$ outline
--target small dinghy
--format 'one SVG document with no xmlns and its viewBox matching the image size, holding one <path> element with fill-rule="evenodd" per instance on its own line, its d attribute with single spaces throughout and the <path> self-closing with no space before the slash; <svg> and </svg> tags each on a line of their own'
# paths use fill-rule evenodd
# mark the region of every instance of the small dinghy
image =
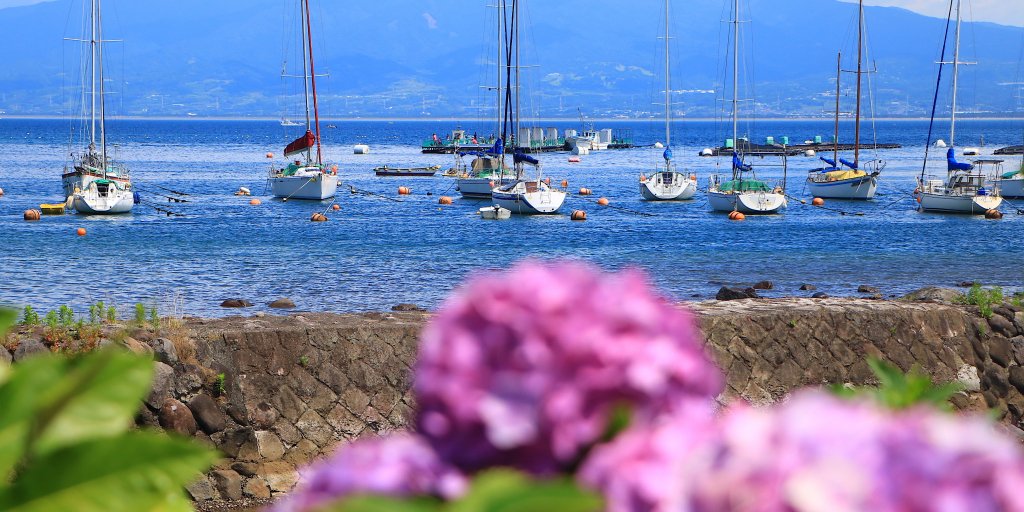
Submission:
<svg viewBox="0 0 1024 512">
<path fill-rule="evenodd" d="M 377 176 L 433 176 L 441 167 L 440 165 L 436 165 L 428 167 L 398 168 L 389 167 L 385 165 L 373 169 Z"/>
<path fill-rule="evenodd" d="M 483 207 L 479 209 L 479 213 L 482 219 L 492 220 L 499 219 L 509 219 L 511 216 L 511 210 L 497 206 L 489 206 L 487 207 Z"/>
</svg>

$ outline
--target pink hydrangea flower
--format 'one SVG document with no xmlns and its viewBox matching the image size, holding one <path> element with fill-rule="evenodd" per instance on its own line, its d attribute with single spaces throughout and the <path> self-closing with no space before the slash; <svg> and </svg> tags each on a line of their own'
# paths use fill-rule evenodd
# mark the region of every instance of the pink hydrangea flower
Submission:
<svg viewBox="0 0 1024 512">
<path fill-rule="evenodd" d="M 810 391 L 797 394 L 789 402 L 760 410 L 743 405 L 733 407 L 715 422 L 674 422 L 630 431 L 608 445 L 597 448 L 581 470 L 580 481 L 604 492 L 609 501 L 609 512 L 674 511 L 815 511 L 942 512 L 965 511 L 987 512 L 1024 510 L 1024 457 L 1014 441 L 995 431 L 991 423 L 979 418 L 949 415 L 925 408 L 899 412 L 884 409 L 874 404 L 843 401 L 822 392 Z M 624 468 L 642 468 L 647 475 L 665 475 L 653 482 L 637 476 L 638 471 L 620 471 Z"/>
<path fill-rule="evenodd" d="M 616 406 L 628 406 L 640 424 L 695 400 L 708 401 L 722 390 L 722 375 L 705 354 L 701 335 L 691 316 L 655 293 L 639 270 L 606 274 L 590 265 L 576 262 L 548 263 L 529 261 L 517 265 L 508 272 L 483 274 L 470 279 L 442 308 L 423 333 L 416 372 L 417 428 L 445 460 L 468 472 L 496 465 L 511 466 L 541 474 L 556 472 L 576 462 L 582 451 L 600 439 Z"/>
<path fill-rule="evenodd" d="M 421 438 L 407 434 L 395 434 L 385 437 L 365 437 L 341 448 L 331 457 L 312 466 L 305 471 L 298 487 L 290 496 L 275 506 L 274 512 L 306 512 L 330 502 L 354 495 L 367 494 L 401 497 L 424 495 L 451 498 L 463 493 L 467 484 L 461 473 L 441 462 L 433 450 Z"/>
</svg>

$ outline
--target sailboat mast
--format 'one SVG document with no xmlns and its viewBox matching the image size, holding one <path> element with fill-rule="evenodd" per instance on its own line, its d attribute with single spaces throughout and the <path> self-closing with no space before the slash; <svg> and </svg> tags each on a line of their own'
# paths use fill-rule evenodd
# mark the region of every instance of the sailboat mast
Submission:
<svg viewBox="0 0 1024 512">
<path fill-rule="evenodd" d="M 739 54 L 738 50 L 739 40 L 739 0 L 734 0 L 733 35 L 733 86 L 732 109 L 732 120 L 734 153 L 738 153 L 739 146 L 738 135 L 738 67 Z"/>
<path fill-rule="evenodd" d="M 955 41 L 953 61 L 953 83 L 951 113 L 950 136 L 949 147 L 955 147 L 955 132 L 956 112 L 958 85 L 959 52 L 960 48 L 961 12 L 961 0 L 957 0 L 956 7 L 956 18 Z"/>
<path fill-rule="evenodd" d="M 854 163 L 859 167 L 860 138 L 861 118 L 862 73 L 862 63 L 864 16 L 863 0 L 860 0 L 859 4 L 858 27 L 858 45 L 857 68 L 856 74 L 857 78 L 855 124 L 854 157 Z"/>
<path fill-rule="evenodd" d="M 95 72 L 98 79 L 99 98 L 98 101 L 100 110 L 99 115 L 100 142 L 101 156 L 101 167 L 104 177 L 106 177 L 107 171 L 107 150 L 105 136 L 105 87 L 103 71 L 102 27 L 101 0 L 96 0 L 96 15 L 94 19 L 96 30 L 96 41 L 95 45 L 96 53 L 96 59 L 93 64 L 94 68 L 99 70 Z"/>
<path fill-rule="evenodd" d="M 521 111 L 520 94 L 520 57 L 519 32 L 519 6 L 517 0 L 513 0 L 512 24 L 513 26 L 513 42 L 515 50 L 515 65 L 514 69 L 515 77 L 515 84 L 514 99 L 515 103 L 514 118 L 514 125 L 515 129 L 514 136 L 517 148 L 521 144 L 520 139 L 520 115 Z"/>
<path fill-rule="evenodd" d="M 313 45 L 311 31 L 311 20 L 309 4 L 309 0 L 304 0 L 305 8 L 305 15 L 306 35 L 309 59 L 310 81 L 312 92 L 314 120 L 315 120 L 315 129 L 314 134 L 317 146 L 317 156 L 316 160 L 317 164 L 322 164 L 321 151 L 320 127 L 316 86 L 316 79 L 313 54 Z M 307 113 L 307 125 L 308 123 L 308 111 Z M 308 100 L 307 102 L 307 110 L 308 108 Z"/>
<path fill-rule="evenodd" d="M 834 130 L 834 151 L 833 160 L 838 163 L 838 144 L 840 105 L 840 96 L 841 90 L 840 85 L 842 69 L 841 68 L 841 52 L 839 52 L 837 58 L 836 92 L 835 109 L 835 114 L 834 121 L 835 125 Z"/>
<path fill-rule="evenodd" d="M 301 44 L 301 51 L 303 67 L 302 70 L 305 118 L 307 131 L 311 131 L 311 124 L 309 98 L 309 84 L 307 80 L 308 65 L 307 48 L 307 40 L 305 35 L 307 20 L 303 9 L 300 13 L 300 30 L 302 34 L 300 38 Z M 312 160 L 311 148 L 307 148 L 305 152 L 307 162 Z M 305 4 L 305 0 L 300 1 L 300 8 Z"/>
<path fill-rule="evenodd" d="M 670 129 L 671 104 L 670 101 L 670 85 L 669 32 L 670 27 L 669 18 L 669 0 L 665 0 L 665 5 L 665 126 L 666 148 L 671 148 Z"/>
<path fill-rule="evenodd" d="M 97 48 L 98 40 L 96 23 L 97 17 L 97 0 L 93 0 L 90 4 L 90 44 L 91 58 L 90 63 L 91 81 L 90 86 L 91 90 L 90 129 L 90 150 L 94 150 L 96 146 L 96 109 L 97 93 L 96 89 L 97 81 L 97 70 L 96 66 L 97 56 Z"/>
<path fill-rule="evenodd" d="M 500 135 L 502 131 L 502 116 L 504 111 L 503 106 L 503 84 L 504 70 L 502 65 L 504 61 L 504 24 L 505 4 L 504 0 L 497 0 L 497 13 L 496 17 L 498 38 L 497 43 L 497 59 L 496 63 L 497 79 L 497 109 L 499 125 L 497 133 Z M 502 153 L 502 163 L 504 157 Z"/>
</svg>

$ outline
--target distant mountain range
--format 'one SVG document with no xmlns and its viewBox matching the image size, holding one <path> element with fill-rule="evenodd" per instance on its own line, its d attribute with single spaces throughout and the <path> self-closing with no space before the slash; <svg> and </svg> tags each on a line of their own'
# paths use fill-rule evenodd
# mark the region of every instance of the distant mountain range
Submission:
<svg viewBox="0 0 1024 512">
<path fill-rule="evenodd" d="M 297 72 L 291 62 L 299 62 L 296 0 L 136 2 L 109 0 L 104 2 L 105 37 L 124 41 L 108 44 L 107 61 L 110 112 L 121 115 L 302 117 L 297 101 L 302 81 L 280 76 Z M 495 13 L 482 2 L 453 2 L 449 0 L 389 1 L 377 2 L 314 2 L 317 71 L 330 75 L 321 81 L 321 112 L 331 117 L 493 117 L 496 43 Z M 576 117 L 577 108 L 591 117 L 643 117 L 661 114 L 663 16 L 661 2 L 609 3 L 579 0 L 527 3 L 523 34 L 523 107 L 525 113 L 545 117 Z M 834 110 L 836 51 L 844 51 L 844 69 L 855 66 L 856 5 L 835 0 L 748 0 L 741 40 L 743 91 L 760 116 L 825 116 Z M 63 39 L 81 37 L 81 0 L 62 0 L 0 10 L 0 47 L 8 48 L 0 75 L 0 110 L 9 114 L 67 114 L 78 101 L 79 43 Z M 923 116 L 930 111 L 944 21 L 895 8 L 867 7 L 868 32 L 874 109 L 879 116 Z M 721 115 L 726 78 L 728 1 L 690 0 L 673 4 L 672 38 L 673 109 L 680 115 L 706 117 Z M 961 110 L 989 115 L 1007 115 L 1022 112 L 1024 34 L 1024 28 L 969 22 L 965 27 L 963 60 L 978 61 L 962 73 Z M 853 75 L 843 75 L 843 111 L 851 110 Z M 940 109 L 948 110 L 948 95 L 940 96 Z"/>
</svg>

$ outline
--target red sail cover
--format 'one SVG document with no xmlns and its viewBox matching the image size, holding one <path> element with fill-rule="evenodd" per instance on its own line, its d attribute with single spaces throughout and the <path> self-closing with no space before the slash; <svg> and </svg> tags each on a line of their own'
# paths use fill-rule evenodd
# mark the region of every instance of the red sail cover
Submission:
<svg viewBox="0 0 1024 512">
<path fill-rule="evenodd" d="M 314 146 L 316 142 L 316 138 L 311 131 L 308 130 L 304 135 L 287 145 L 284 151 L 284 155 L 287 157 L 305 150 Z"/>
</svg>

